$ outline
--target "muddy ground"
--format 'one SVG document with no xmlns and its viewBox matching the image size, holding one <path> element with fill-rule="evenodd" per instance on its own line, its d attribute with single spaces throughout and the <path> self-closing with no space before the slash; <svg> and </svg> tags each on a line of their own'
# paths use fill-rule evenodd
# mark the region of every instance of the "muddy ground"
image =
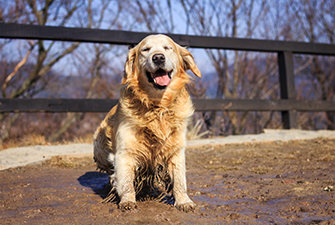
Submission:
<svg viewBox="0 0 335 225">
<path fill-rule="evenodd" d="M 174 208 L 171 203 L 157 202 L 150 200 L 138 202 L 138 209 L 130 212 L 122 212 L 118 209 L 116 203 L 100 203 L 106 195 L 108 179 L 106 174 L 97 172 L 92 158 L 81 158 L 71 159 L 63 157 L 56 157 L 41 164 L 0 171 L 0 224 L 7 224 L 335 224 L 335 147 L 335 139 L 318 138 L 314 140 L 264 143 L 254 144 L 237 144 L 221 146 L 205 146 L 187 149 L 187 169 L 188 193 L 197 205 L 196 211 L 188 213 L 181 212 Z"/>
</svg>

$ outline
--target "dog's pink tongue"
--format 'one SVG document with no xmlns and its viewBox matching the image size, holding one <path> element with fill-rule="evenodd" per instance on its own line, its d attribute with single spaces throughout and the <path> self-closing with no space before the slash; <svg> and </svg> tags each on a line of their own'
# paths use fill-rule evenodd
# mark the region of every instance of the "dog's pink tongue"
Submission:
<svg viewBox="0 0 335 225">
<path fill-rule="evenodd" d="M 165 74 L 165 75 L 158 76 L 154 78 L 156 84 L 160 85 L 161 86 L 165 86 L 169 85 L 170 81 L 170 79 L 168 75 L 169 74 Z"/>
</svg>

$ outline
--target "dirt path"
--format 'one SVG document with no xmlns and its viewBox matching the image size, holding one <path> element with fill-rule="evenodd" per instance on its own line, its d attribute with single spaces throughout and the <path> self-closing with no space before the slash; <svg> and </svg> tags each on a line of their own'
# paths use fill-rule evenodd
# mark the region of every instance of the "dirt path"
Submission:
<svg viewBox="0 0 335 225">
<path fill-rule="evenodd" d="M 189 195 L 198 206 L 196 212 L 186 213 L 180 212 L 167 203 L 148 201 L 139 202 L 137 211 L 130 212 L 121 212 L 115 203 L 101 203 L 102 198 L 106 195 L 108 179 L 106 174 L 98 173 L 91 158 L 77 158 L 73 159 L 56 157 L 41 164 L 0 171 L 0 224 L 181 224 L 335 224 L 335 198 L 334 194 L 335 178 L 335 139 L 319 138 L 307 141 L 300 141 L 278 142 L 259 144 L 234 144 L 222 146 L 207 146 L 187 149 L 187 175 Z"/>
</svg>

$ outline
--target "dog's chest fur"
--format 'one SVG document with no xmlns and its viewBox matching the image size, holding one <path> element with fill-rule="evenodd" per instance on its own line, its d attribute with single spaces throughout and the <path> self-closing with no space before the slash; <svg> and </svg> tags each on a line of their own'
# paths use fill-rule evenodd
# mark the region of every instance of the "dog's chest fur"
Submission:
<svg viewBox="0 0 335 225">
<path fill-rule="evenodd" d="M 135 133 L 135 136 L 138 141 L 138 146 L 140 149 L 142 160 L 146 161 L 150 161 L 155 164 L 163 164 L 178 150 L 186 145 L 185 140 L 185 134 L 188 120 L 193 112 L 193 108 L 189 106 L 192 104 L 187 93 L 187 95 L 176 98 L 171 106 L 163 107 L 159 102 L 157 103 L 151 102 L 150 104 L 146 104 L 136 96 L 127 96 L 124 101 L 120 101 L 121 107 L 124 115 L 127 115 L 128 121 L 132 121 L 132 129 Z"/>
</svg>

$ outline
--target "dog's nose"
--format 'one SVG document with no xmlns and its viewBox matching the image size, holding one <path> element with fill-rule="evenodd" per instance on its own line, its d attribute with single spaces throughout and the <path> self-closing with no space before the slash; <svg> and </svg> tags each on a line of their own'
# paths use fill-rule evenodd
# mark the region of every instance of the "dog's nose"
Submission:
<svg viewBox="0 0 335 225">
<path fill-rule="evenodd" d="M 152 58 L 152 60 L 156 65 L 160 65 L 165 63 L 165 58 L 164 54 L 158 53 L 159 54 L 154 54 Z"/>
</svg>

